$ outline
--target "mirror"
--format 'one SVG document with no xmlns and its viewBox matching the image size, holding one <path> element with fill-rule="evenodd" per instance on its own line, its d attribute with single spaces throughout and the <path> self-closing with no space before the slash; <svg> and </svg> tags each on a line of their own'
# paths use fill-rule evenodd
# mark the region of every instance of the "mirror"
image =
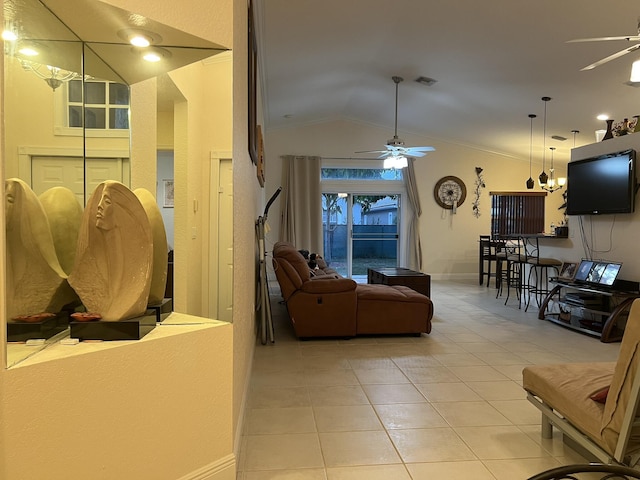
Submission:
<svg viewBox="0 0 640 480">
<path fill-rule="evenodd" d="M 97 184 L 105 180 L 117 180 L 131 187 L 129 114 L 130 86 L 227 50 L 220 46 L 127 11 L 96 1 L 70 2 L 63 0 L 4 0 L 4 19 L 5 75 L 4 82 L 5 146 L 4 151 L 5 179 L 17 178 L 23 180 L 38 196 L 57 184 L 71 188 L 81 208 Z M 39 340 L 30 345 L 21 341 L 9 344 L 7 366 L 14 364 L 48 344 Z M 128 42 L 135 34 L 140 34 L 151 43 L 145 47 L 135 47 Z M 63 326 L 55 325 L 61 332 L 48 338 L 52 341 L 65 334 Z M 153 61 L 144 60 L 146 55 L 154 55 Z M 10 31 L 15 37 L 6 36 Z"/>
</svg>

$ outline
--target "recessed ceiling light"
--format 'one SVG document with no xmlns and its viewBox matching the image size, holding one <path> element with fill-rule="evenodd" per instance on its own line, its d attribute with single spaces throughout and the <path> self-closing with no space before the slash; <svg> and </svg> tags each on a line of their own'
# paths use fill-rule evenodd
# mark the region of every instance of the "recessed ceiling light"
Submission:
<svg viewBox="0 0 640 480">
<path fill-rule="evenodd" d="M 6 41 L 10 41 L 12 42 L 17 40 L 18 36 L 14 32 L 9 30 L 6 30 L 2 32 L 2 39 Z"/>
<path fill-rule="evenodd" d="M 151 41 L 146 36 L 138 34 L 133 36 L 129 39 L 130 44 L 137 47 L 148 47 L 151 43 Z"/>
<path fill-rule="evenodd" d="M 162 39 L 158 34 L 148 31 L 140 29 L 125 29 L 117 31 L 117 34 L 120 38 L 136 47 L 143 48 L 153 45 L 157 45 L 161 43 Z"/>
<path fill-rule="evenodd" d="M 143 55 L 143 59 L 149 62 L 158 62 L 162 60 L 162 56 L 158 54 L 158 53 L 154 51 L 149 51 L 151 52 L 148 52 Z"/>
<path fill-rule="evenodd" d="M 608 120 L 609 118 L 610 117 L 606 114 L 599 114 L 596 118 L 599 120 L 604 121 Z"/>
<path fill-rule="evenodd" d="M 39 51 L 34 48 L 30 46 L 25 46 L 21 48 L 20 47 L 19 52 L 20 54 L 31 57 L 39 55 Z"/>
</svg>

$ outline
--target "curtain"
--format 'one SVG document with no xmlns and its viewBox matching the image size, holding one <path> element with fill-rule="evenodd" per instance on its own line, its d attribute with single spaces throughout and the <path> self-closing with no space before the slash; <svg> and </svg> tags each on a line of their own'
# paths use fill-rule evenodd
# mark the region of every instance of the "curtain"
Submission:
<svg viewBox="0 0 640 480">
<path fill-rule="evenodd" d="M 290 242 L 298 248 L 307 250 L 323 255 L 322 228 L 322 202 L 320 182 L 321 158 L 316 156 L 299 156 L 287 155 L 282 157 L 283 161 L 283 198 L 281 202 L 280 240 Z"/>
<path fill-rule="evenodd" d="M 413 158 L 408 158 L 408 164 L 403 176 L 408 197 L 409 203 L 413 207 L 409 221 L 406 238 L 406 242 L 409 264 L 409 268 L 422 272 L 422 254 L 419 227 L 419 218 L 422 212 L 420 202 L 416 181 Z"/>
</svg>

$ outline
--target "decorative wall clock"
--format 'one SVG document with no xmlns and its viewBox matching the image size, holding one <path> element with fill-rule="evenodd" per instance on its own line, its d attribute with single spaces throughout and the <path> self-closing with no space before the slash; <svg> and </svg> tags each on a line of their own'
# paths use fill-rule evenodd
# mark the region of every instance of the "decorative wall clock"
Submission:
<svg viewBox="0 0 640 480">
<path fill-rule="evenodd" d="M 434 197 L 437 203 L 444 209 L 453 209 L 462 205 L 466 198 L 466 187 L 464 183 L 460 178 L 453 176 L 446 176 L 437 181 L 434 190 Z"/>
</svg>

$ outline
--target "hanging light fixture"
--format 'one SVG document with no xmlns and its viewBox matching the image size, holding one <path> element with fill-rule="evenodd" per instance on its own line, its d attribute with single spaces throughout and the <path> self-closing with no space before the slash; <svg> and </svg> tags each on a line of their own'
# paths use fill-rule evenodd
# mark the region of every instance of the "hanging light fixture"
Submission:
<svg viewBox="0 0 640 480">
<path fill-rule="evenodd" d="M 546 149 L 546 131 L 547 109 L 547 103 L 552 99 L 546 96 L 541 98 L 545 103 L 543 122 L 543 168 L 541 173 L 539 176 L 539 184 L 544 190 L 547 183 L 548 177 L 545 171 Z"/>
<path fill-rule="evenodd" d="M 36 42 L 25 42 L 18 47 L 17 56 L 23 69 L 33 73 L 39 78 L 44 80 L 54 91 L 64 83 L 76 79 L 82 78 L 81 74 L 36 61 L 40 56 L 43 49 L 46 51 L 46 46 L 44 47 L 40 44 Z M 18 36 L 5 31 L 2 35 L 3 38 L 7 38 L 11 41 L 18 42 Z"/>
<path fill-rule="evenodd" d="M 555 179 L 554 162 L 554 155 L 555 147 L 550 147 L 551 152 L 550 173 L 546 183 L 547 184 L 541 185 L 541 188 L 551 193 L 562 188 L 566 183 L 566 178 L 562 177 Z"/>
<path fill-rule="evenodd" d="M 533 119 L 538 116 L 534 114 L 529 114 L 528 116 L 530 119 L 530 148 L 529 157 L 530 175 L 526 183 L 526 189 L 534 189 L 534 181 L 532 178 L 532 154 L 533 132 Z"/>
<path fill-rule="evenodd" d="M 64 83 L 77 79 L 81 79 L 82 75 L 78 73 L 65 70 L 54 66 L 46 65 L 22 59 L 20 59 L 21 65 L 25 71 L 29 71 L 33 73 L 38 77 L 44 80 L 54 91 Z"/>
</svg>

